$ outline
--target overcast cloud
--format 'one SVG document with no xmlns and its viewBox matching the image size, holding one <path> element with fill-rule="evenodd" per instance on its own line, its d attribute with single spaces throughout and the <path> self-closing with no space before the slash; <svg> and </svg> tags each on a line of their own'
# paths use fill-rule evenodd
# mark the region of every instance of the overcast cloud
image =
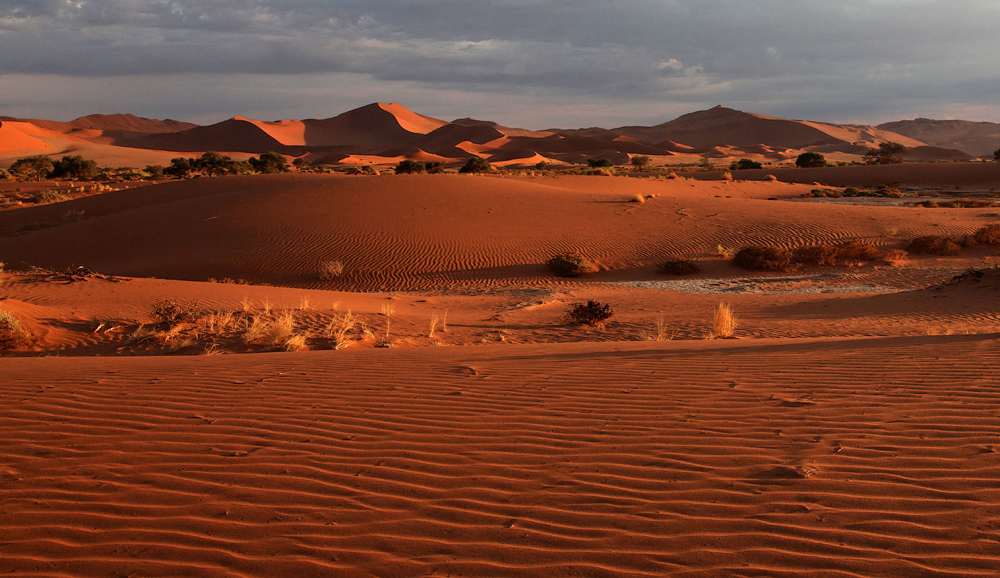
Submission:
<svg viewBox="0 0 1000 578">
<path fill-rule="evenodd" d="M 67 120 L 82 114 L 122 112 L 208 123 L 239 114 L 262 119 L 328 117 L 374 101 L 397 101 L 418 112 L 447 119 L 467 115 L 530 128 L 653 124 L 718 104 L 781 117 L 872 123 L 918 116 L 1000 121 L 999 1 L 991 0 L 621 0 L 614 2 L 587 0 L 366 0 L 1 0 L 0 5 L 0 114 Z"/>
</svg>

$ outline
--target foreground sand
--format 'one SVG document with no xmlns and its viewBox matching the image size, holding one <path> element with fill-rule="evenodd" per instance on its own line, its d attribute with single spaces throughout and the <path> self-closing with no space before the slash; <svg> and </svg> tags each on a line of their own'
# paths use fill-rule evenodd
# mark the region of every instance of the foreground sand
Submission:
<svg viewBox="0 0 1000 578">
<path fill-rule="evenodd" d="M 87 265 L 101 274 L 13 271 L 0 275 L 0 308 L 15 313 L 37 338 L 0 361 L 0 573 L 22 576 L 995 576 L 1000 565 L 1000 380 L 997 375 L 1000 272 L 949 280 L 969 267 L 989 268 L 997 258 L 995 246 L 972 247 L 957 257 L 913 257 L 901 264 L 871 263 L 784 273 L 747 273 L 713 254 L 715 246 L 757 242 L 788 247 L 863 238 L 890 249 L 921 233 L 965 234 L 996 218 L 995 209 L 931 209 L 789 202 L 815 185 L 650 179 L 425 177 L 349 178 L 290 175 L 177 182 L 0 213 L 0 257 L 15 268 Z M 288 310 L 310 351 L 258 353 L 271 347 L 189 326 L 190 344 L 154 324 L 150 308 L 164 298 L 210 310 Z M 586 250 L 603 270 L 582 280 L 556 280 L 541 265 L 547 256 L 568 248 Z M 617 314 L 604 329 L 573 327 L 563 319 L 567 306 L 590 298 L 612 303 Z M 350 309 L 373 333 L 336 352 L 322 328 Z M 741 317 L 737 340 L 705 340 L 711 310 L 723 300 Z M 655 263 L 676 252 L 698 259 L 705 271 L 680 281 L 656 274 Z M 317 279 L 318 261 L 342 258 L 348 271 L 332 283 Z M 158 337 L 132 339 L 139 327 L 157 327 Z M 245 279 L 255 284 L 206 282 L 207 277 Z M 430 319 L 447 316 L 447 325 L 431 332 Z"/>
<path fill-rule="evenodd" d="M 796 576 L 993 576 L 1000 565 L 1000 460 L 996 408 L 1000 398 L 996 335 L 840 340 L 573 344 L 322 352 L 223 357 L 6 359 L 0 428 L 3 498 L 0 526 L 0 570 L 35 576 Z"/>
</svg>

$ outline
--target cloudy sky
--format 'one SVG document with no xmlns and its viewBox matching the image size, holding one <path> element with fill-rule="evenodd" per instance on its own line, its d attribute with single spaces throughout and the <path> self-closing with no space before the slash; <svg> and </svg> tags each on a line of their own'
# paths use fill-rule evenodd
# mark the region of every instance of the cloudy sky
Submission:
<svg viewBox="0 0 1000 578">
<path fill-rule="evenodd" d="M 874 123 L 920 116 L 1000 121 L 1000 0 L 455 0 L 0 0 L 0 115 L 68 120 L 89 113 L 129 112 L 143 116 L 212 123 L 238 114 L 260 119 L 325 118 L 373 102 L 399 102 L 417 112 L 449 120 L 465 115 L 528 128 L 654 124 L 719 104 L 748 111 L 795 119 Z"/>
</svg>

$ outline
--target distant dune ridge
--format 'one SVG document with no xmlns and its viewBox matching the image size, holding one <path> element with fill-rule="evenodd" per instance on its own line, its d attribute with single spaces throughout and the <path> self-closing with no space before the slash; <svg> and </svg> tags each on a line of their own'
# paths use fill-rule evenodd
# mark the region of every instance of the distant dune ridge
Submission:
<svg viewBox="0 0 1000 578">
<path fill-rule="evenodd" d="M 737 156 L 785 162 L 808 150 L 843 160 L 855 159 L 883 142 L 898 142 L 910 148 L 909 160 L 963 160 L 989 155 L 1000 146 L 1000 124 L 965 121 L 906 120 L 878 125 L 847 125 L 776 118 L 717 106 L 653 126 L 626 126 L 617 128 L 553 129 L 538 131 L 507 127 L 494 122 L 463 118 L 448 122 L 414 112 L 397 103 L 374 103 L 325 119 L 263 121 L 237 116 L 205 127 L 180 121 L 147 119 L 128 114 L 90 115 L 68 122 L 0 117 L 0 167 L 28 154 L 85 154 L 101 163 L 134 166 L 166 163 L 170 157 L 210 150 L 249 155 L 272 151 L 321 163 L 365 164 L 409 159 L 459 162 L 474 155 L 498 164 L 532 165 L 544 161 L 580 163 L 590 158 L 607 158 L 622 165 L 638 154 L 687 162 L 696 157 L 727 158 Z"/>
</svg>

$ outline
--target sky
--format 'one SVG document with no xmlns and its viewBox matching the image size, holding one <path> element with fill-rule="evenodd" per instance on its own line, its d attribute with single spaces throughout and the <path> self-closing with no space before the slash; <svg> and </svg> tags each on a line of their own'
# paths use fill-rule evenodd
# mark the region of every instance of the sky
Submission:
<svg viewBox="0 0 1000 578">
<path fill-rule="evenodd" d="M 127 113 L 208 124 L 238 115 L 262 120 L 325 118 L 374 102 L 398 102 L 415 112 L 447 120 L 468 116 L 531 129 L 655 124 L 718 105 L 784 118 L 870 124 L 916 117 L 1000 121 L 1000 1 L 992 0 L 273 0 L 0 0 L 0 115 L 66 120 L 92 113 Z"/>
</svg>

